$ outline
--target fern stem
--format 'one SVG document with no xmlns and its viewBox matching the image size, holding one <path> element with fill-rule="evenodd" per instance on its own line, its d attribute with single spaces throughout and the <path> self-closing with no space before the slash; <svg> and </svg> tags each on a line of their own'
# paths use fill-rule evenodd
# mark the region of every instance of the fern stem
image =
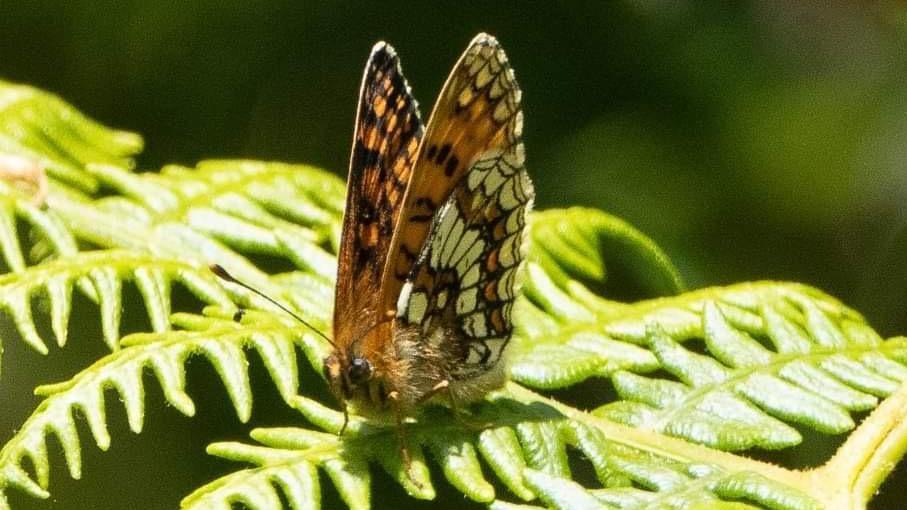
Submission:
<svg viewBox="0 0 907 510">
<path fill-rule="evenodd" d="M 863 509 L 907 451 L 907 384 L 903 384 L 900 389 L 882 402 L 848 438 L 831 459 L 823 466 L 808 473 L 814 492 L 825 492 L 828 508 Z"/>
</svg>

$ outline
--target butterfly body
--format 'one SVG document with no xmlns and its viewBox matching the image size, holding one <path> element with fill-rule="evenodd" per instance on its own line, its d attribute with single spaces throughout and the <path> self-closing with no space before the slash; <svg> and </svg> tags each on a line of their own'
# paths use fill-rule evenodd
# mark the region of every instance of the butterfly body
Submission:
<svg viewBox="0 0 907 510">
<path fill-rule="evenodd" d="M 494 38 L 482 33 L 473 40 L 453 70 L 438 99 L 426 128 L 422 126 L 417 106 L 404 79 L 394 50 L 382 42 L 376 45 L 365 69 L 351 157 L 347 202 L 339 258 L 334 321 L 334 350 L 324 363 L 325 376 L 338 399 L 359 415 L 400 421 L 427 400 L 454 405 L 473 402 L 504 383 L 506 371 L 505 349 L 512 332 L 511 314 L 518 285 L 517 273 L 523 257 L 524 228 L 534 192 L 523 162 L 521 95 L 505 54 Z"/>
</svg>

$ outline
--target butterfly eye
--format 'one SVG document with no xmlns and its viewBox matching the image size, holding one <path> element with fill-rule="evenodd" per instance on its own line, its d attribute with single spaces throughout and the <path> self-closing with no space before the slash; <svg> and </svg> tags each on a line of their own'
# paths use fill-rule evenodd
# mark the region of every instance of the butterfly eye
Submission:
<svg viewBox="0 0 907 510">
<path fill-rule="evenodd" d="M 351 361 L 348 370 L 348 374 L 350 381 L 354 384 L 359 384 L 368 381 L 372 374 L 372 367 L 370 363 L 367 359 L 360 357 L 354 357 Z"/>
</svg>

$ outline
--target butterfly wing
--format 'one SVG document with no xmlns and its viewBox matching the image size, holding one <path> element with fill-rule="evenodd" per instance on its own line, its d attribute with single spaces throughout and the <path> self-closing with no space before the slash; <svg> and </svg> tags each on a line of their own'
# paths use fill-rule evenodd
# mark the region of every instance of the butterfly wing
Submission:
<svg viewBox="0 0 907 510">
<path fill-rule="evenodd" d="M 379 305 L 382 274 L 394 229 L 403 206 L 403 197 L 410 178 L 423 130 L 416 103 L 404 78 L 395 51 L 385 43 L 378 43 L 373 49 L 366 67 L 360 92 L 348 181 L 348 194 L 342 229 L 335 296 L 334 327 L 335 342 L 345 346 L 361 333 L 362 326 L 375 319 Z"/>
<path fill-rule="evenodd" d="M 490 151 L 506 152 L 518 148 L 522 130 L 522 114 L 519 107 L 521 94 L 504 52 L 495 38 L 486 34 L 479 34 L 470 44 L 452 71 L 432 112 L 424 139 L 420 145 L 416 162 L 388 255 L 381 288 L 383 310 L 395 310 L 402 287 L 427 239 L 432 221 L 440 207 L 446 203 L 457 185 Z"/>
<path fill-rule="evenodd" d="M 484 81 L 486 89 L 467 84 L 469 101 L 457 101 L 454 111 L 459 107 L 483 113 L 484 117 L 472 119 L 473 124 L 460 126 L 468 133 L 449 133 L 460 142 L 450 144 L 459 148 L 466 139 L 470 148 L 482 146 L 484 150 L 470 160 L 452 191 L 431 221 L 427 237 L 401 290 L 397 305 L 397 328 L 422 327 L 423 338 L 432 338 L 432 331 L 439 327 L 454 331 L 455 343 L 444 348 L 449 354 L 447 373 L 454 379 L 466 379 L 484 372 L 498 361 L 512 331 L 511 313 L 518 288 L 516 274 L 522 260 L 526 219 L 535 192 L 524 166 L 524 152 L 521 135 L 520 93 L 503 53 L 494 42 L 493 51 L 486 53 L 487 39 L 479 44 L 477 58 L 495 62 L 488 69 L 500 72 Z M 461 65 L 480 70 L 470 75 L 477 77 L 482 74 L 482 64 L 477 60 L 465 59 Z M 499 105 L 474 106 L 475 101 L 490 102 L 494 97 Z M 437 196 L 438 189 L 422 190 L 429 196 Z M 400 221 L 412 220 L 405 209 Z M 411 191 L 426 182 L 417 183 L 414 176 Z M 430 123 L 426 144 L 434 132 Z M 473 129 L 490 138 L 481 140 Z"/>
</svg>

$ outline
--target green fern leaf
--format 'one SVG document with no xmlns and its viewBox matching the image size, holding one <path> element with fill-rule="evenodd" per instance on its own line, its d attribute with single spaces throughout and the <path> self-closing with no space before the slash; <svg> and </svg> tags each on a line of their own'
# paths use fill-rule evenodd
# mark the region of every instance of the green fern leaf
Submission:
<svg viewBox="0 0 907 510">
<path fill-rule="evenodd" d="M 46 398 L 0 452 L 0 494 L 11 486 L 37 497 L 48 498 L 49 470 L 46 435 L 54 434 L 62 446 L 71 476 L 78 479 L 81 474 L 80 445 L 74 413 L 78 411 L 86 420 L 95 443 L 104 451 L 109 447 L 111 439 L 107 430 L 104 391 L 109 388 L 117 392 L 125 407 L 130 429 L 137 434 L 142 431 L 144 420 L 144 399 L 143 370 L 150 369 L 160 383 L 167 402 L 185 415 L 192 416 L 195 411 L 194 403 L 185 390 L 185 363 L 190 356 L 202 356 L 210 361 L 220 376 L 241 421 L 247 421 L 251 413 L 252 400 L 247 371 L 246 349 L 255 349 L 263 360 L 284 399 L 290 402 L 296 392 L 298 376 L 294 344 L 299 331 L 274 320 L 270 314 L 249 314 L 246 320 L 255 324 L 256 328 L 244 328 L 232 321 L 231 313 L 207 316 L 173 315 L 173 324 L 181 329 L 177 331 L 136 334 L 123 338 L 121 349 L 103 358 L 67 382 L 37 387 L 36 393 Z M 23 463 L 27 460 L 34 466 L 35 478 L 29 476 Z"/>
<path fill-rule="evenodd" d="M 90 119 L 54 95 L 26 86 L 14 84 L 0 80 L 0 152 L 18 154 L 39 161 L 52 177 L 84 191 L 93 192 L 98 188 L 98 182 L 85 171 L 84 164 L 88 162 L 102 162 L 130 168 L 133 164 L 130 158 L 141 150 L 143 144 L 140 137 L 132 133 L 108 130 Z"/>
<path fill-rule="evenodd" d="M 61 347 L 66 343 L 73 284 L 81 278 L 91 282 L 99 305 L 105 341 L 112 350 L 117 348 L 121 302 L 122 281 L 128 279 L 133 280 L 144 298 L 152 328 L 157 331 L 169 329 L 170 301 L 169 291 L 172 282 L 179 282 L 196 291 L 198 296 L 212 304 L 232 306 L 231 298 L 218 286 L 213 275 L 178 262 L 144 256 L 124 251 L 107 250 L 77 253 L 69 257 L 57 259 L 22 271 L 0 276 L 0 309 L 10 315 L 24 341 L 42 354 L 47 354 L 47 347 L 36 331 L 31 308 L 31 297 L 41 294 L 47 299 L 53 330 Z"/>
</svg>

